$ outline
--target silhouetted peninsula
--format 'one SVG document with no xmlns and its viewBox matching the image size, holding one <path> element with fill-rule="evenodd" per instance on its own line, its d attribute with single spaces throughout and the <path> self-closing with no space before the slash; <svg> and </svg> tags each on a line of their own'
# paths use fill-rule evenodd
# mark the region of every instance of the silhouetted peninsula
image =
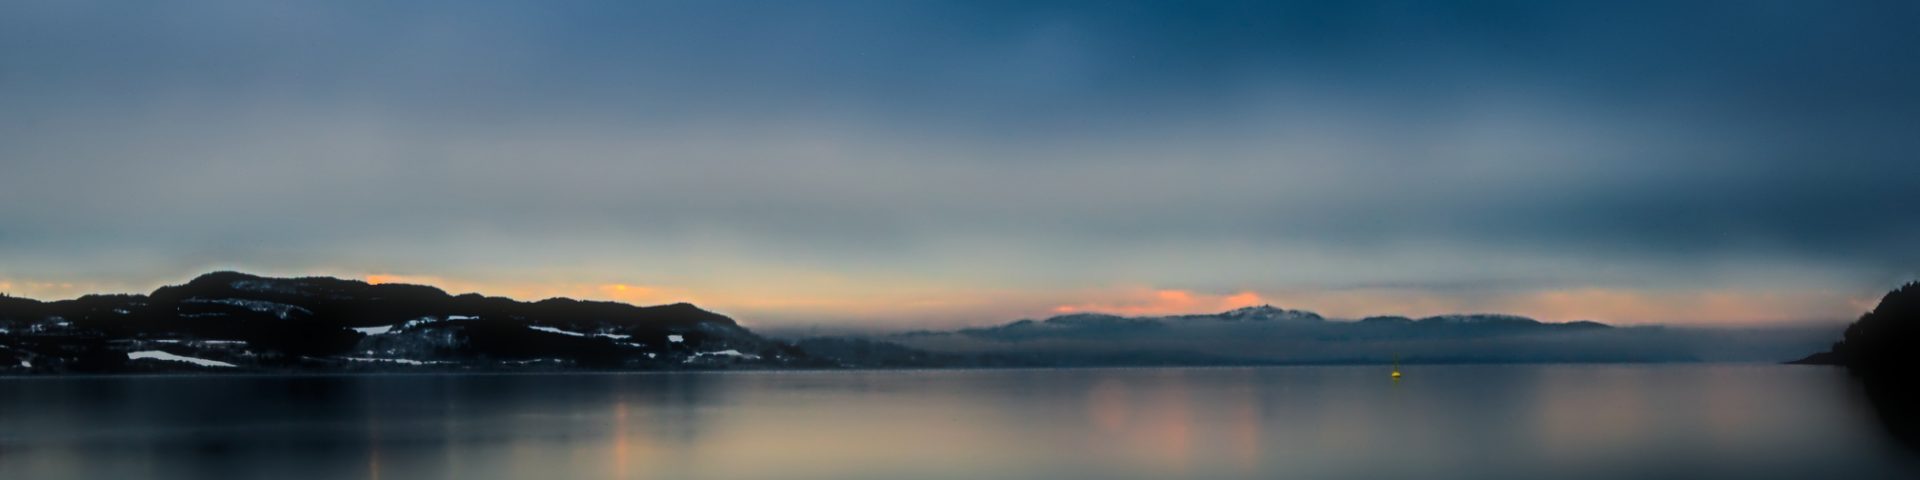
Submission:
<svg viewBox="0 0 1920 480">
<path fill-rule="evenodd" d="M 1892 437 L 1911 448 L 1920 448 L 1920 394 L 1907 383 L 1920 363 L 1920 320 L 1920 282 L 1907 284 L 1886 294 L 1877 306 L 1846 329 L 1840 342 L 1835 343 L 1829 351 L 1817 353 L 1789 363 L 1844 366 L 1854 374 L 1864 398 Z"/>
<path fill-rule="evenodd" d="M 1789 363 L 1827 365 L 1842 365 L 1861 375 L 1875 377 L 1899 375 L 1903 372 L 1913 372 L 1912 367 L 1920 366 L 1920 282 L 1906 284 L 1886 294 L 1877 306 L 1846 329 L 1842 340 L 1834 344 L 1829 351 L 1817 353 Z"/>
</svg>

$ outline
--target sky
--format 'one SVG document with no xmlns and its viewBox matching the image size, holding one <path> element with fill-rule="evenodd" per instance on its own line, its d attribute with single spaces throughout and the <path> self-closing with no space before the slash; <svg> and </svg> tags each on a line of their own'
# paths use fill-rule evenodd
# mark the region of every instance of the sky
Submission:
<svg viewBox="0 0 1920 480">
<path fill-rule="evenodd" d="M 689 300 L 752 326 L 910 328 L 989 324 L 1069 312 L 1190 313 L 1268 303 L 1341 317 L 1486 311 L 1625 324 L 1766 325 L 1849 321 L 1920 267 L 1920 4 L 1890 1 L 1296 2 L 819 1 L 339 2 L 224 1 L 148 2 L 0 1 L 0 292 L 52 300 L 93 292 L 143 292 L 215 269 L 417 283 L 526 299 L 563 296 L 655 304 Z"/>
</svg>

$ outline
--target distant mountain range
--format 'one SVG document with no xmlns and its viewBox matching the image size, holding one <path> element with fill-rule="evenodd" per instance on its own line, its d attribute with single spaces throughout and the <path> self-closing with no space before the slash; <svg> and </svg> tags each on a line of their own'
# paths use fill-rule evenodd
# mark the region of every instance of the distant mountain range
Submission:
<svg viewBox="0 0 1920 480">
<path fill-rule="evenodd" d="M 798 340 L 801 349 L 868 366 L 1008 366 L 1351 364 L 1355 363 L 1474 363 L 1775 361 L 1792 357 L 1832 339 L 1839 327 L 1751 329 L 1698 329 L 1649 326 L 1617 327 L 1589 321 L 1550 323 L 1513 315 L 1463 314 L 1416 318 L 1386 316 L 1347 320 L 1327 319 L 1313 312 L 1262 305 L 1213 314 L 1142 317 L 1079 313 L 978 328 Z"/>
<path fill-rule="evenodd" d="M 947 367 L 1025 367 L 1139 365 L 1224 365 L 1477 362 L 1663 362 L 1709 360 L 1774 360 L 1809 351 L 1833 339 L 1838 329 L 1717 330 L 1646 327 L 1617 328 L 1594 322 L 1548 323 L 1510 315 L 1448 315 L 1422 318 L 1388 317 L 1333 321 L 1312 312 L 1260 306 L 1202 315 L 1131 317 L 1085 313 L 949 331 L 777 339 L 757 335 L 727 317 L 685 303 L 647 307 L 559 298 L 530 302 L 474 294 L 452 295 L 431 286 L 368 283 L 324 277 L 274 278 L 219 271 L 143 295 L 92 295 L 52 303 L 0 296 L 0 373 L 511 371 Z"/>
<path fill-rule="evenodd" d="M 1330 322 L 1314 312 L 1278 308 L 1270 305 L 1260 305 L 1211 314 L 1158 317 L 1126 317 L 1104 314 L 1075 314 L 1052 317 L 1043 321 L 1023 320 L 995 327 L 961 329 L 956 334 L 1004 340 L 1029 340 L 1047 338 L 1079 338 L 1117 335 L 1122 333 L 1160 331 L 1183 327 L 1199 327 L 1211 322 L 1227 325 L 1260 325 L 1272 328 L 1308 329 L 1313 328 L 1337 330 L 1362 336 L 1391 336 L 1395 333 L 1438 333 L 1431 330 L 1442 329 L 1451 334 L 1480 333 L 1521 333 L 1613 328 L 1596 322 L 1545 323 L 1521 316 L 1490 314 L 1444 315 L 1417 319 L 1395 316 L 1368 317 L 1355 322 Z"/>
</svg>

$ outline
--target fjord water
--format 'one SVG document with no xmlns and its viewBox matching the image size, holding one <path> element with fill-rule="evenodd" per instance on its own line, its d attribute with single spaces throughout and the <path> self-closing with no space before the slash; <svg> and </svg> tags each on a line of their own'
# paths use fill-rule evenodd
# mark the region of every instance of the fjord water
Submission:
<svg viewBox="0 0 1920 480">
<path fill-rule="evenodd" d="M 1845 371 L 1830 368 L 1762 365 L 1550 365 L 1546 366 L 1408 366 L 1403 381 L 1390 381 L 1385 367 L 1321 367 L 677 373 L 649 374 L 85 377 L 0 379 L 0 478 L 550 479 L 569 478 L 979 479 L 984 478 L 1920 478 L 1914 451 L 1891 438 Z"/>
</svg>

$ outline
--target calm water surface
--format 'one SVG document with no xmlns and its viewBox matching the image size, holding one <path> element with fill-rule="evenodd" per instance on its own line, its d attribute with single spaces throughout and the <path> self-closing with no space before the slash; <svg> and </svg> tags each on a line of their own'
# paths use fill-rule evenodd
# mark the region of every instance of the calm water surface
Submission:
<svg viewBox="0 0 1920 480">
<path fill-rule="evenodd" d="M 515 375 L 393 375 L 389 376 L 0 378 L 0 478 L 550 479 L 555 478 L 873 479 L 1090 478 L 1920 478 L 1913 451 L 1890 438 L 1849 377 L 1830 368 L 1745 365 L 1667 365 L 1659 366 L 1415 366 L 1396 384 L 1381 367 L 1325 367 Z"/>
</svg>

